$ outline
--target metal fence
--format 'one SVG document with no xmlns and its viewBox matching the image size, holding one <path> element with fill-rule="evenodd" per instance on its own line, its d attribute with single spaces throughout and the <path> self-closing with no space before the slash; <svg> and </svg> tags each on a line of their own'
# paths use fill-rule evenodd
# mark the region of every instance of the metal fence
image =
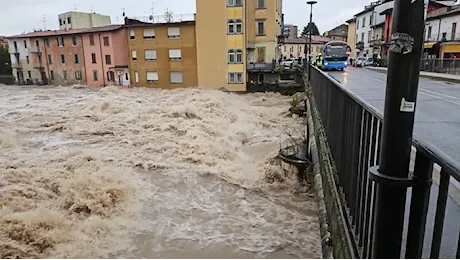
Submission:
<svg viewBox="0 0 460 260">
<path fill-rule="evenodd" d="M 460 59 L 457 58 L 453 59 L 443 58 L 445 59 L 435 58 L 423 58 L 422 60 L 421 58 L 420 69 L 422 71 L 440 73 L 452 74 L 455 75 L 460 75 Z M 388 65 L 388 59 L 382 59 L 379 65 L 382 67 L 387 67 Z"/>
<path fill-rule="evenodd" d="M 379 164 L 380 141 L 382 137 L 382 115 L 378 110 L 359 98 L 332 78 L 315 67 L 311 68 L 310 84 L 316 106 L 319 112 L 332 156 L 335 162 L 339 187 L 342 192 L 341 196 L 345 204 L 348 219 L 350 235 L 353 239 L 352 244 L 360 258 L 371 258 L 374 219 L 375 195 L 376 185 L 368 176 L 370 168 Z M 452 177 L 460 181 L 460 165 L 456 162 L 450 160 L 435 148 L 421 140 L 416 140 L 412 143 L 416 150 L 415 165 L 412 173 L 414 182 L 412 183 L 410 209 L 408 213 L 408 229 L 403 250 L 406 258 L 421 258 L 423 249 L 433 171 L 433 165 L 437 164 L 441 167 L 440 174 L 439 191 L 437 199 L 431 245 L 430 258 L 439 258 L 450 179 Z M 456 251 L 456 258 L 460 258 L 460 236 Z"/>
</svg>

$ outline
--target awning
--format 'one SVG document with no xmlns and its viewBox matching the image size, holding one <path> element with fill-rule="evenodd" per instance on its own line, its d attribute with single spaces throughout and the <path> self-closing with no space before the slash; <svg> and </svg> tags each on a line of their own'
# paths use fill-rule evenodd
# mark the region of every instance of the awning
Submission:
<svg viewBox="0 0 460 260">
<path fill-rule="evenodd" d="M 427 42 L 424 44 L 424 48 L 427 49 L 431 48 L 438 42 Z"/>
<path fill-rule="evenodd" d="M 460 43 L 455 43 L 457 44 L 445 44 L 443 47 L 443 52 L 446 53 L 460 53 Z"/>
</svg>

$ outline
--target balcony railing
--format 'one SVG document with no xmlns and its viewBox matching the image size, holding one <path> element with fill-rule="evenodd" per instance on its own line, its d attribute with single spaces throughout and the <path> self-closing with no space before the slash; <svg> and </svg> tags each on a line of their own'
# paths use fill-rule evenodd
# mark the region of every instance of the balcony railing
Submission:
<svg viewBox="0 0 460 260">
<path fill-rule="evenodd" d="M 19 52 L 17 48 L 13 48 L 9 53 L 12 54 L 17 54 L 15 55 L 19 54 Z"/>
<path fill-rule="evenodd" d="M 41 51 L 40 47 L 34 46 L 36 47 L 30 47 L 29 49 L 30 53 L 34 53 L 39 54 L 41 53 Z"/>
<path fill-rule="evenodd" d="M 428 35 L 425 37 L 425 41 L 429 42 L 446 41 L 460 41 L 460 33 L 454 33 L 456 34 L 449 33 L 445 33 L 447 34 L 440 33 L 442 34 Z"/>
<path fill-rule="evenodd" d="M 384 38 L 382 37 L 383 38 L 371 40 L 369 44 L 370 44 L 370 47 L 375 47 L 380 46 L 384 44 L 385 44 Z"/>
<path fill-rule="evenodd" d="M 22 64 L 18 62 L 19 63 L 15 63 L 10 66 L 14 69 L 22 69 Z"/>
<path fill-rule="evenodd" d="M 247 70 L 252 70 L 267 71 L 271 71 L 275 69 L 276 64 L 272 63 L 261 62 L 257 62 L 255 63 L 248 63 L 247 66 Z"/>
</svg>

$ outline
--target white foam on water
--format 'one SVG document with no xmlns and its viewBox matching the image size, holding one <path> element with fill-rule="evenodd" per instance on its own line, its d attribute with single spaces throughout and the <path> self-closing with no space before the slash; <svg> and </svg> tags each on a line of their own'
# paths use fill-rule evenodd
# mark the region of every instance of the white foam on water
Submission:
<svg viewBox="0 0 460 260">
<path fill-rule="evenodd" d="M 286 177 L 274 158 L 278 151 L 285 130 L 301 132 L 302 120 L 286 116 L 291 98 L 272 93 L 240 95 L 211 90 L 191 89 L 162 90 L 158 89 L 121 89 L 115 86 L 99 89 L 80 87 L 32 87 L 0 86 L 0 208 L 0 257 L 86 258 L 111 257 L 287 257 L 316 258 L 321 256 L 320 241 L 316 213 L 316 205 L 309 189 Z"/>
</svg>

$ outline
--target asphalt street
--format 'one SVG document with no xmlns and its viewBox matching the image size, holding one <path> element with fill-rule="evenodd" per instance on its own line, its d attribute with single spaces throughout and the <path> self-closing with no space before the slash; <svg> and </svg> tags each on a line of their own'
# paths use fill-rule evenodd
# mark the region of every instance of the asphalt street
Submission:
<svg viewBox="0 0 460 260">
<path fill-rule="evenodd" d="M 441 150 L 455 161 L 460 161 L 460 84 L 432 80 L 424 78 L 420 78 L 415 117 L 414 136 L 415 139 L 427 141 Z M 358 96 L 369 103 L 380 111 L 384 111 L 384 105 L 386 81 L 386 73 L 382 73 L 364 68 L 357 68 L 349 67 L 344 72 L 338 71 L 333 71 L 325 72 L 335 79 Z M 460 205 L 450 197 L 447 203 L 446 216 L 444 224 L 441 252 L 441 258 L 455 258 L 460 229 Z M 437 184 L 432 186 L 429 211 L 427 218 L 427 227 L 425 241 L 424 258 L 429 257 L 429 249 L 431 246 L 431 241 L 438 190 Z M 459 183 L 451 178 L 451 180 L 454 186 L 460 187 Z"/>
</svg>

